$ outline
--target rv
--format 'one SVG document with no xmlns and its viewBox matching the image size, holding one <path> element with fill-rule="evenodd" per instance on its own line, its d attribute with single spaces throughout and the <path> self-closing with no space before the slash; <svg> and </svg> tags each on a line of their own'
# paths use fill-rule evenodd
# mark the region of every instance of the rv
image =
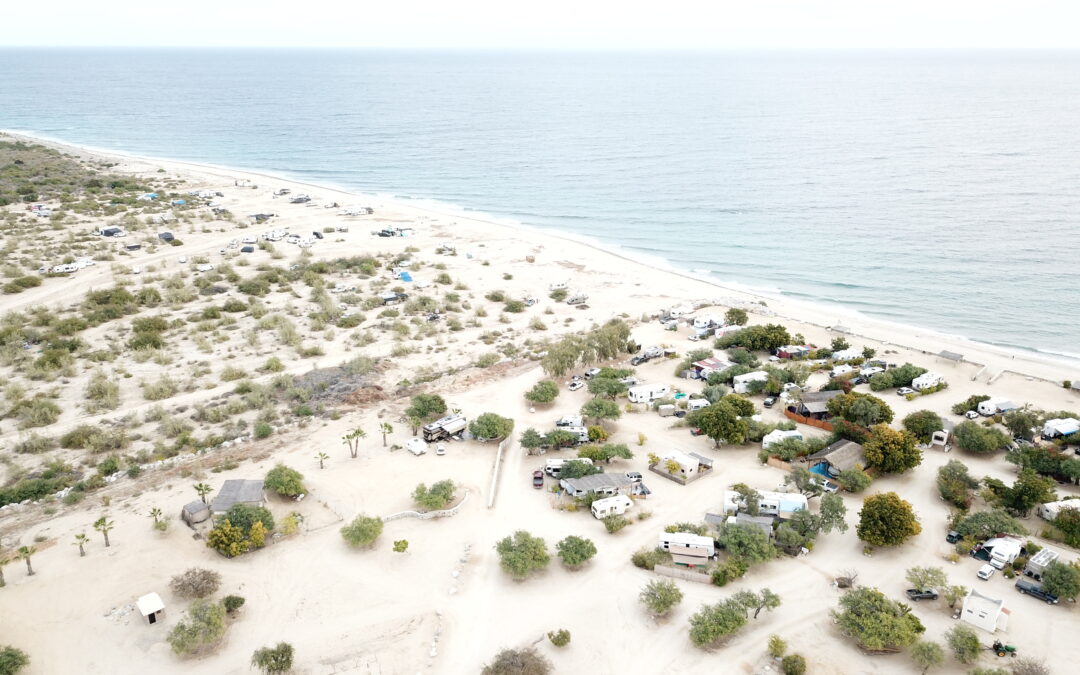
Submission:
<svg viewBox="0 0 1080 675">
<path fill-rule="evenodd" d="M 1049 565 L 1057 560 L 1059 556 L 1058 552 L 1048 548 L 1044 548 L 1034 555 L 1028 562 L 1024 569 L 1024 574 L 1038 581 L 1042 581 L 1042 576 Z"/>
<path fill-rule="evenodd" d="M 1080 432 L 1080 421 L 1073 418 L 1057 418 L 1045 421 L 1042 431 L 1042 435 L 1044 439 L 1049 439 L 1067 436 Z"/>
<path fill-rule="evenodd" d="M 448 439 L 452 437 L 463 433 L 467 425 L 467 420 L 463 415 L 455 414 L 441 418 L 422 427 L 423 437 L 426 442 L 431 442 Z"/>
<path fill-rule="evenodd" d="M 693 328 L 707 331 L 712 328 L 720 326 L 723 323 L 714 316 L 709 315 L 694 317 L 692 324 Z"/>
<path fill-rule="evenodd" d="M 589 442 L 588 432 L 585 426 L 559 426 L 556 430 L 570 433 L 575 435 L 577 444 L 585 443 Z"/>
<path fill-rule="evenodd" d="M 588 299 L 588 295 L 580 291 L 577 291 L 566 300 L 567 305 L 573 305 L 584 304 Z"/>
<path fill-rule="evenodd" d="M 559 458 L 557 459 L 547 459 L 544 471 L 550 476 L 557 479 L 560 477 L 561 470 L 564 464 L 569 461 L 579 461 L 591 465 L 593 460 L 586 458 Z"/>
<path fill-rule="evenodd" d="M 766 371 L 757 371 L 735 376 L 733 379 L 733 389 L 736 394 L 745 394 L 750 392 L 752 384 L 756 382 L 766 382 L 770 376 Z"/>
<path fill-rule="evenodd" d="M 583 427 L 584 425 L 581 415 L 569 415 L 562 417 L 555 423 L 557 427 Z"/>
<path fill-rule="evenodd" d="M 852 372 L 853 370 L 852 366 L 846 364 L 842 364 L 835 367 L 830 371 L 830 376 L 834 378 Z"/>
<path fill-rule="evenodd" d="M 668 396 L 670 392 L 670 386 L 661 384 L 645 384 L 630 388 L 627 393 L 628 400 L 633 403 L 650 403 L 654 401 Z"/>
<path fill-rule="evenodd" d="M 684 532 L 677 532 L 671 533 L 661 532 L 658 539 L 658 548 L 672 554 L 674 563 L 686 566 L 705 564 L 716 555 L 716 544 L 711 537 Z"/>
<path fill-rule="evenodd" d="M 984 551 L 988 552 L 988 561 L 991 565 L 1000 570 L 1014 561 L 1021 554 L 1022 548 L 1022 543 L 1018 539 L 1011 537 L 995 537 L 988 540 L 978 547 L 972 552 L 979 551 Z"/>
<path fill-rule="evenodd" d="M 663 350 L 657 346 L 652 346 L 642 351 L 631 358 L 630 361 L 631 365 L 636 366 L 643 364 L 654 358 L 658 358 L 663 355 Z"/>
<path fill-rule="evenodd" d="M 1002 398 L 992 398 L 988 400 L 980 402 L 977 406 L 977 410 L 980 415 L 987 416 L 992 416 L 1000 413 L 1004 413 L 1018 408 L 1012 401 Z"/>
<path fill-rule="evenodd" d="M 1080 509 L 1080 499 L 1072 499 L 1046 503 L 1041 504 L 1036 507 L 1036 514 L 1040 517 L 1048 521 L 1053 521 L 1060 515 L 1063 510 L 1070 509 Z"/>
<path fill-rule="evenodd" d="M 594 501 L 591 506 L 591 511 L 594 518 L 601 519 L 610 516 L 624 514 L 633 504 L 632 500 L 628 497 L 622 494 Z"/>
<path fill-rule="evenodd" d="M 687 401 L 687 412 L 693 412 L 707 407 L 711 404 L 706 398 L 694 398 Z"/>
<path fill-rule="evenodd" d="M 944 377 L 940 374 L 932 372 L 927 372 L 913 379 L 911 387 L 917 391 L 921 391 L 941 385 L 945 382 Z"/>
</svg>

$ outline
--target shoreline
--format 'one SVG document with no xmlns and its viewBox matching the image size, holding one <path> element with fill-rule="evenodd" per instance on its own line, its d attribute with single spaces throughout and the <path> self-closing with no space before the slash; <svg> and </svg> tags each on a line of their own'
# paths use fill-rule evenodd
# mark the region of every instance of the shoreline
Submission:
<svg viewBox="0 0 1080 675">
<path fill-rule="evenodd" d="M 699 284 L 733 297 L 689 295 L 681 297 L 682 302 L 721 304 L 734 300 L 744 305 L 763 304 L 765 318 L 795 321 L 836 334 L 832 326 L 844 326 L 843 335 L 912 350 L 927 355 L 935 355 L 943 350 L 958 350 L 964 355 L 963 362 L 984 367 L 991 379 L 1008 372 L 1060 385 L 1063 380 L 1080 380 L 1080 360 L 1055 352 L 1001 346 L 938 330 L 874 317 L 840 304 L 834 305 L 793 298 L 780 289 L 776 293 L 735 282 L 719 280 L 708 275 L 677 269 L 671 261 L 646 254 L 636 255 L 583 235 L 524 223 L 425 197 L 407 198 L 382 193 L 353 191 L 343 186 L 311 182 L 262 170 L 253 170 L 214 164 L 148 156 L 78 144 L 25 132 L 0 129 L 0 133 L 17 139 L 92 158 L 142 163 L 182 169 L 228 179 L 239 177 L 281 182 L 353 199 L 368 199 L 379 209 L 404 215 L 411 213 L 449 220 L 454 226 L 460 220 L 487 228 L 494 228 L 527 235 L 523 240 L 551 239 L 575 245 L 660 274 Z M 925 341 L 931 341 L 938 347 L 928 349 Z M 826 316 L 836 316 L 835 322 L 825 321 Z"/>
</svg>

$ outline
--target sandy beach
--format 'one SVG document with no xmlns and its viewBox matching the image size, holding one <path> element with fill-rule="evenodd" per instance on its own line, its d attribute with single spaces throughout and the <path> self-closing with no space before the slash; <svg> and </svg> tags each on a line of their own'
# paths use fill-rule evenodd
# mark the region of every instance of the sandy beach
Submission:
<svg viewBox="0 0 1080 675">
<path fill-rule="evenodd" d="M 1064 380 L 1080 380 L 1080 365 L 779 298 L 765 297 L 652 265 L 552 232 L 228 168 L 107 153 L 40 141 L 75 156 L 111 163 L 110 172 L 175 181 L 180 191 L 217 190 L 234 221 L 206 218 L 167 224 L 184 246 L 152 246 L 156 224 L 128 238 L 150 244 L 0 300 L 0 313 L 77 304 L 86 293 L 122 283 L 134 289 L 193 275 L 181 256 L 250 273 L 262 266 L 380 253 L 417 262 L 411 294 L 457 295 L 473 309 L 459 331 L 408 324 L 398 339 L 372 309 L 356 329 L 312 328 L 307 317 L 313 305 L 306 285 L 262 299 L 270 311 L 293 317 L 305 347 L 319 346 L 320 354 L 303 358 L 279 340 L 280 331 L 242 322 L 207 351 L 194 334 L 171 341 L 168 362 L 118 360 L 103 367 L 119 378 L 122 406 L 114 412 L 89 412 L 79 405 L 95 367 L 85 367 L 55 383 L 62 415 L 42 433 L 56 436 L 79 425 L 102 425 L 123 415 L 144 418 L 157 405 L 187 413 L 232 391 L 236 383 L 220 378 L 227 366 L 269 383 L 259 369 L 270 357 L 281 357 L 284 373 L 298 376 L 363 355 L 379 359 L 377 396 L 341 403 L 338 413 L 275 421 L 273 435 L 198 454 L 111 483 L 78 504 L 33 504 L 0 512 L 0 548 L 6 551 L 37 541 L 32 578 L 17 560 L 4 570 L 8 586 L 0 590 L 0 635 L 32 656 L 28 673 L 245 673 L 253 650 L 285 639 L 297 648 L 297 673 L 474 673 L 501 648 L 535 644 L 560 672 L 777 672 L 765 649 L 769 635 L 781 635 L 808 660 L 810 673 L 917 673 L 908 655 L 868 656 L 839 634 L 829 614 L 840 595 L 832 580 L 843 569 L 857 569 L 859 582 L 902 599 L 905 568 L 917 565 L 942 565 L 952 581 L 1004 598 L 1012 613 L 1006 639 L 1063 673 L 1080 657 L 1080 646 L 1067 637 L 1080 622 L 1074 602 L 1049 608 L 1014 591 L 1008 579 L 976 580 L 974 559 L 948 563 L 944 536 L 950 511 L 933 484 L 938 466 L 958 457 L 977 475 L 1013 481 L 1017 469 L 1002 457 L 928 451 L 916 471 L 877 480 L 868 493 L 895 491 L 913 504 L 924 531 L 903 546 L 865 556 L 853 529 L 821 537 L 810 555 L 766 562 L 726 588 L 679 580 L 686 599 L 668 619 L 654 621 L 639 606 L 638 591 L 657 575 L 629 564 L 633 551 L 652 547 L 665 524 L 701 520 L 734 482 L 770 491 L 783 481 L 784 471 L 758 463 L 756 444 L 720 449 L 651 412 L 633 411 L 611 425 L 611 442 L 627 443 L 636 455 L 607 469 L 644 472 L 652 494 L 633 508 L 653 514 L 612 535 L 586 512 L 561 510 L 555 494 L 531 487 L 531 474 L 544 461 L 518 448 L 515 438 L 528 426 L 546 432 L 560 415 L 576 413 L 590 394 L 563 390 L 553 404 L 532 407 L 521 395 L 544 376 L 526 341 L 558 337 L 619 316 L 632 323 L 636 342 L 674 347 L 680 354 L 710 344 L 690 341 L 688 327 L 668 332 L 654 317 L 677 304 L 720 315 L 731 306 L 748 310 L 751 324 L 780 323 L 821 347 L 841 333 L 855 347 L 870 347 L 890 363 L 912 363 L 945 375 L 949 389 L 911 401 L 888 395 L 897 420 L 925 408 L 958 422 L 950 406 L 976 393 L 1000 396 L 1046 410 L 1080 409 L 1080 391 L 1061 387 Z M 278 462 L 302 471 L 309 494 L 302 503 L 269 497 L 269 507 L 278 520 L 294 510 L 305 516 L 300 532 L 237 559 L 223 559 L 177 518 L 182 505 L 196 498 L 192 483 L 261 477 Z M 495 443 L 452 442 L 445 457 L 384 448 L 378 425 L 393 423 L 389 444 L 404 444 L 410 430 L 399 420 L 413 392 L 435 391 L 471 418 L 490 411 L 516 420 L 497 471 Z M 168 578 L 194 565 L 219 571 L 223 590 L 247 597 L 221 648 L 200 660 L 180 660 L 164 638 L 187 604 L 168 589 Z M 549 547 L 570 533 L 591 538 L 600 552 L 581 571 L 566 571 L 557 562 L 524 583 L 502 573 L 493 544 L 519 528 L 545 538 Z M 687 639 L 687 619 L 701 605 L 765 586 L 782 596 L 783 606 L 756 619 L 719 649 L 699 651 Z M 457 515 L 436 520 L 391 520 L 372 551 L 349 550 L 337 530 L 358 513 L 385 516 L 412 508 L 412 487 L 448 478 L 468 494 Z M 673 447 L 708 455 L 717 461 L 712 475 L 685 486 L 648 475 L 646 454 Z M 0 422 L 4 481 L 51 459 L 81 460 L 65 448 L 29 455 L 7 451 L 28 434 L 9 418 Z M 289 245 L 242 255 L 228 243 L 278 227 L 326 234 L 303 252 Z M 702 382 L 675 379 L 672 361 L 658 360 L 638 368 L 638 378 L 698 392 Z M 913 608 L 934 640 L 955 623 L 943 601 Z M 142 399 L 139 385 L 167 373 L 191 386 L 160 402 Z M 137 596 L 158 591 L 167 606 L 163 624 L 147 626 L 132 608 Z M 539 301 L 522 313 L 503 313 L 484 297 L 494 291 Z M 548 299 L 552 283 L 588 294 L 586 310 Z M 87 330 L 83 340 L 120 343 L 129 334 L 109 324 Z M 117 523 L 107 550 L 89 524 L 105 513 Z M 340 437 L 353 427 L 367 430 L 358 458 L 351 458 Z M 76 216 L 63 229 L 87 233 L 115 218 Z M 571 645 L 557 650 L 543 636 L 561 627 L 572 631 Z M 148 512 L 157 506 L 172 520 L 167 533 L 153 531 Z M 410 237 L 376 237 L 371 233 L 386 227 L 412 227 Z M 326 284 L 355 285 L 356 275 L 333 270 Z M 854 527 L 863 495 L 843 495 Z M 180 319 L 215 299 L 161 312 Z M 70 544 L 80 531 L 91 536 L 85 558 Z M 782 421 L 780 408 L 764 409 L 754 400 L 765 421 Z M 939 672 L 960 674 L 968 669 L 950 658 Z M 371 207 L 372 215 L 342 216 L 348 206 Z M 306 204 L 291 204 L 281 190 L 312 197 Z M 247 215 L 277 213 L 267 224 L 253 225 Z M 408 539 L 408 553 L 394 553 L 391 541 Z M 944 350 L 964 355 L 960 363 L 937 356 Z M 140 431 L 148 444 L 156 432 L 150 423 Z M 1080 496 L 1076 486 L 1065 485 L 1058 494 Z M 808 384 L 824 385 L 826 375 L 815 372 Z M 977 665 L 998 666 L 986 651 Z M 1037 533 L 1040 521 L 1032 516 L 1025 523 Z M 448 243 L 457 255 L 435 253 Z M 397 286 L 382 269 L 376 278 Z M 331 456 L 321 470 L 317 453 Z M 493 353 L 494 365 L 476 367 Z"/>
</svg>

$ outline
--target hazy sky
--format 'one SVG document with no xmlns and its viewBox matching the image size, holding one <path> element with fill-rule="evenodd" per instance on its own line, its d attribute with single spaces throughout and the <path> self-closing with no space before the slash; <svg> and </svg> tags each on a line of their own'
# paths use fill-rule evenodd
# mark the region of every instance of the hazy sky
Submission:
<svg viewBox="0 0 1080 675">
<path fill-rule="evenodd" d="M 0 45 L 227 46 L 534 48 L 794 48 L 803 47 L 1072 48 L 1080 46 L 1080 0 L 546 0 L 535 2 L 516 0 L 190 0 L 167 2 L 156 0 L 35 0 L 6 3 L 0 15 Z"/>
</svg>

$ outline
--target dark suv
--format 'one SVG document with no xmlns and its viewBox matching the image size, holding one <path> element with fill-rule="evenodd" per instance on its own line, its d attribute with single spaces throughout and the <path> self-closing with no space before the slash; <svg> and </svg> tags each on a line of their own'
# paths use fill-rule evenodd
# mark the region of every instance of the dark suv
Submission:
<svg viewBox="0 0 1080 675">
<path fill-rule="evenodd" d="M 1019 592 L 1030 595 L 1038 599 L 1043 600 L 1049 604 L 1058 604 L 1058 597 L 1047 592 L 1037 583 L 1029 580 L 1021 579 L 1016 582 L 1015 586 Z"/>
</svg>

